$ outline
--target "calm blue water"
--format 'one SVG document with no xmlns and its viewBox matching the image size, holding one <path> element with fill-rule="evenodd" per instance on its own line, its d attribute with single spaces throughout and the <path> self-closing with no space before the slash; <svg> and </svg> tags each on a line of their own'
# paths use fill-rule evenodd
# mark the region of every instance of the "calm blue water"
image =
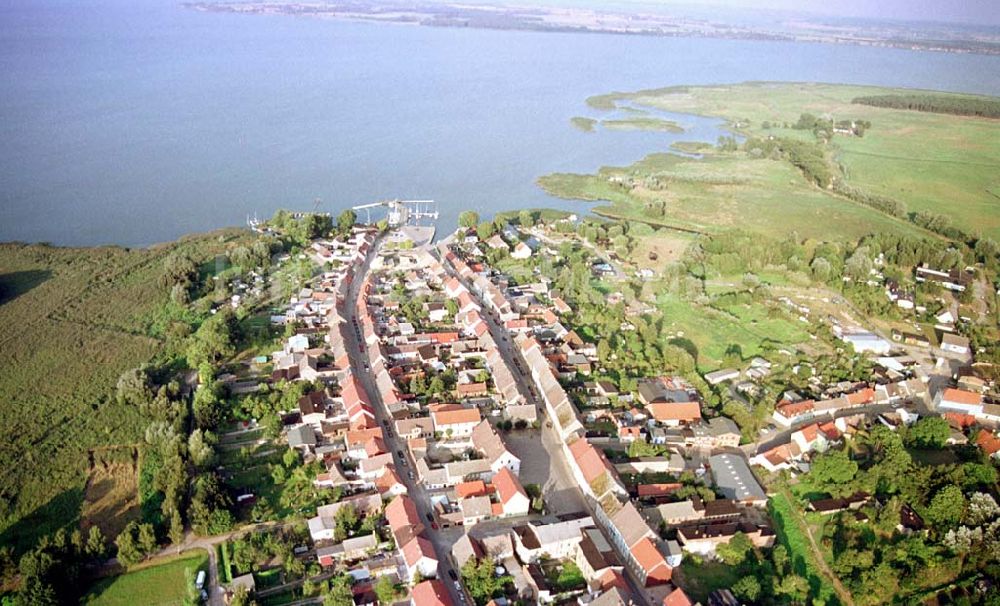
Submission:
<svg viewBox="0 0 1000 606">
<path fill-rule="evenodd" d="M 435 198 L 440 203 L 442 229 L 450 228 L 461 210 L 473 208 L 483 213 L 527 206 L 582 207 L 549 198 L 534 185 L 535 177 L 554 171 L 592 171 L 601 165 L 629 163 L 679 138 L 659 133 L 581 132 L 569 126 L 571 116 L 589 113 L 583 101 L 590 94 L 689 83 L 724 83 L 751 79 L 828 81 L 908 86 L 1000 94 L 1000 58 L 805 44 L 485 31 L 344 23 L 275 16 L 198 14 L 168 2 L 9 0 L 0 9 L 0 240 L 49 241 L 60 244 L 145 244 L 172 239 L 184 233 L 243 223 L 247 212 L 266 216 L 279 207 L 310 209 L 316 197 L 327 212 L 385 197 Z M 695 132 L 680 138 L 716 139 L 712 122 L 688 119 Z"/>
</svg>

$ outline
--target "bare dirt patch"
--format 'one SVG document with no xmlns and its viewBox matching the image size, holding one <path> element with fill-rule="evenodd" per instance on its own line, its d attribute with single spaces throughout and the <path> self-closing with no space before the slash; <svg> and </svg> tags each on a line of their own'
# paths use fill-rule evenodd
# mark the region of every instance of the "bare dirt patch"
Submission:
<svg viewBox="0 0 1000 606">
<path fill-rule="evenodd" d="M 130 446 L 95 451 L 91 451 L 89 475 L 84 495 L 81 519 L 81 529 L 86 532 L 92 526 L 99 526 L 104 536 L 112 539 L 118 535 L 129 522 L 139 518 L 140 508 L 138 493 L 138 456 L 135 448 Z"/>
<path fill-rule="evenodd" d="M 655 270 L 662 269 L 665 265 L 679 260 L 690 243 L 691 237 L 683 234 L 673 233 L 667 230 L 659 230 L 655 236 L 644 237 L 640 239 L 632 256 L 635 263 L 641 268 L 647 268 Z"/>
</svg>

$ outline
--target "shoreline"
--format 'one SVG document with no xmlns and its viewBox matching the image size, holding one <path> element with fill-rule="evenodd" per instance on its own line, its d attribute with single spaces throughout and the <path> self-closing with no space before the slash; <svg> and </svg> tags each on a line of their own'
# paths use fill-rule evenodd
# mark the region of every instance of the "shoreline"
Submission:
<svg viewBox="0 0 1000 606">
<path fill-rule="evenodd" d="M 564 34 L 598 34 L 669 38 L 701 38 L 727 40 L 806 43 L 861 46 L 936 53 L 1000 56 L 1000 34 L 975 34 L 970 31 L 967 37 L 956 35 L 959 30 L 968 30 L 969 25 L 928 23 L 917 37 L 902 37 L 912 30 L 900 23 L 877 28 L 858 24 L 850 34 L 840 28 L 830 28 L 822 18 L 807 17 L 795 23 L 786 24 L 786 29 L 743 24 L 738 21 L 709 21 L 680 16 L 636 12 L 602 11 L 580 8 L 533 7 L 529 9 L 510 6 L 488 4 L 473 6 L 461 4 L 380 6 L 350 5 L 342 8 L 336 3 L 313 4 L 250 2 L 185 2 L 181 7 L 199 12 L 256 15 L 280 15 L 342 21 L 447 28 L 460 28 Z"/>
</svg>

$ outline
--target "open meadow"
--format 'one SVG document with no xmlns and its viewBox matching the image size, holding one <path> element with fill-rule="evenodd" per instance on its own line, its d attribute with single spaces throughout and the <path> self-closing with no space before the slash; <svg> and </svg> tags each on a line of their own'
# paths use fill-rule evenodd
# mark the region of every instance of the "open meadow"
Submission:
<svg viewBox="0 0 1000 606">
<path fill-rule="evenodd" d="M 825 148 L 830 163 L 838 167 L 846 184 L 870 194 L 903 202 L 909 212 L 931 211 L 949 217 L 956 226 L 968 233 L 1000 238 L 1000 120 L 995 119 L 886 108 L 851 103 L 856 97 L 925 92 L 851 85 L 753 82 L 733 85 L 681 87 L 598 96 L 588 100 L 592 108 L 613 108 L 622 102 L 658 110 L 723 118 L 733 132 L 746 136 L 815 140 L 811 129 L 794 128 L 802 113 L 839 121 L 866 121 L 872 124 L 859 136 L 836 132 Z M 744 181 L 724 189 L 707 180 L 700 196 L 683 185 L 683 174 L 675 167 L 640 163 L 623 171 L 645 175 L 668 171 L 668 195 L 655 195 L 640 190 L 632 196 L 638 204 L 657 198 L 668 202 L 670 219 L 692 224 L 691 210 L 718 196 L 727 201 L 722 208 L 709 203 L 700 216 L 702 225 L 730 224 L 734 207 L 743 212 L 734 215 L 748 220 L 747 228 L 769 228 L 773 231 L 799 230 L 805 236 L 808 232 L 809 209 L 825 219 L 820 226 L 836 236 L 853 237 L 863 222 L 873 218 L 870 208 L 848 213 L 840 203 L 850 203 L 793 178 L 772 166 L 755 170 L 746 162 L 709 159 L 701 169 L 707 175 Z M 543 180 L 542 185 L 553 194 L 572 198 L 574 187 L 566 188 L 556 180 Z M 621 204 L 618 198 L 601 196 L 603 192 L 591 182 L 583 188 L 587 199 L 604 199 Z M 938 93 L 932 95 L 946 99 L 981 100 L 988 98 Z M 872 224 L 872 228 L 888 227 L 883 221 Z M 617 171 L 606 168 L 601 177 Z"/>
<path fill-rule="evenodd" d="M 655 225 L 702 233 L 711 233 L 738 228 L 778 237 L 794 232 L 805 238 L 855 240 L 875 230 L 914 233 L 920 231 L 915 226 L 809 185 L 792 165 L 782 162 L 749 158 L 743 154 L 713 154 L 697 159 L 668 154 L 653 154 L 629 167 L 604 167 L 595 175 L 557 174 L 541 177 L 538 182 L 549 193 L 563 198 L 611 202 L 610 206 L 600 206 L 594 211 L 608 217 L 642 221 Z"/>
</svg>

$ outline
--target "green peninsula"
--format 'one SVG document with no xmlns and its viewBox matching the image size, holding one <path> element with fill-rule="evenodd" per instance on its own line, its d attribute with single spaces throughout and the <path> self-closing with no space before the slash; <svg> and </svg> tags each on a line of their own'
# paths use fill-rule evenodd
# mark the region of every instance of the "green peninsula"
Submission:
<svg viewBox="0 0 1000 606">
<path fill-rule="evenodd" d="M 1000 121 L 978 115 L 955 115 L 955 107 L 970 106 L 979 113 L 999 101 L 993 98 L 874 87 L 825 84 L 751 82 L 726 86 L 679 87 L 595 96 L 586 101 L 593 108 L 608 111 L 625 106 L 714 117 L 725 120 L 733 136 L 722 138 L 713 148 L 699 147 L 700 159 L 656 153 L 629 167 L 604 167 L 595 175 L 557 174 L 540 178 L 541 187 L 560 197 L 609 202 L 596 210 L 600 214 L 702 232 L 738 227 L 770 234 L 797 233 L 807 237 L 852 239 L 871 231 L 935 234 L 966 241 L 981 236 L 1000 238 Z M 915 109 L 872 106 L 871 97 L 912 100 L 915 96 L 932 101 Z"/>
</svg>

